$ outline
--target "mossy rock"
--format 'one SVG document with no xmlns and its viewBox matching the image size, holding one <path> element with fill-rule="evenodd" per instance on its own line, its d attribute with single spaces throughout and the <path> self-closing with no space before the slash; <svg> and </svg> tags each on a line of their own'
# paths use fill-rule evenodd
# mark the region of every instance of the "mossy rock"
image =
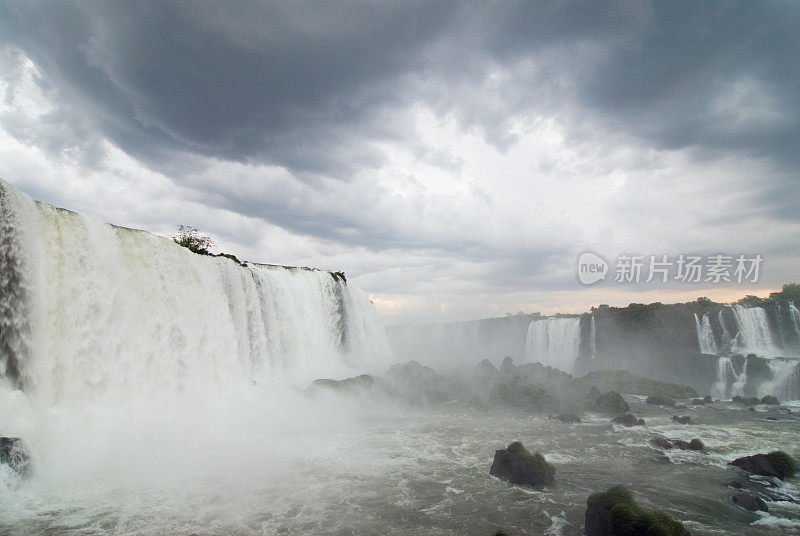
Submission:
<svg viewBox="0 0 800 536">
<path fill-rule="evenodd" d="M 770 462 L 779 474 L 779 478 L 783 479 L 794 476 L 798 472 L 798 467 L 796 462 L 790 455 L 783 451 L 772 451 L 766 455 Z"/>
<path fill-rule="evenodd" d="M 629 413 L 624 414 L 613 417 L 612 422 L 626 427 L 641 426 L 645 426 L 645 422 L 643 419 L 635 417 L 635 416 Z"/>
<path fill-rule="evenodd" d="M 585 528 L 586 536 L 688 536 L 688 532 L 682 524 L 665 512 L 647 509 L 641 506 L 635 501 L 631 492 L 623 486 L 614 486 L 606 491 L 590 495 L 587 501 Z"/>
<path fill-rule="evenodd" d="M 700 439 L 696 438 L 690 441 L 688 447 L 690 450 L 701 451 L 701 452 L 705 450 L 705 448 L 704 444 Z"/>
<path fill-rule="evenodd" d="M 730 464 L 740 468 L 748 472 L 748 473 L 783 479 L 794 476 L 798 469 L 796 461 L 790 455 L 783 451 L 773 451 L 767 454 L 756 454 L 735 459 Z"/>
<path fill-rule="evenodd" d="M 646 398 L 646 403 L 650 405 L 672 406 L 676 405 L 674 399 L 664 396 L 650 396 Z"/>
<path fill-rule="evenodd" d="M 511 443 L 506 449 L 497 450 L 489 474 L 516 484 L 535 487 L 545 485 L 549 485 L 554 482 L 556 470 L 540 453 L 530 453 L 519 441 Z"/>
<path fill-rule="evenodd" d="M 625 413 L 629 411 L 630 407 L 620 394 L 614 391 L 610 391 L 601 395 L 596 399 L 595 404 L 596 408 L 600 411 L 613 414 L 618 413 Z"/>
<path fill-rule="evenodd" d="M 772 405 L 779 405 L 780 403 L 776 396 L 771 395 L 767 395 L 762 398 L 761 398 L 760 402 L 761 404 Z"/>
</svg>

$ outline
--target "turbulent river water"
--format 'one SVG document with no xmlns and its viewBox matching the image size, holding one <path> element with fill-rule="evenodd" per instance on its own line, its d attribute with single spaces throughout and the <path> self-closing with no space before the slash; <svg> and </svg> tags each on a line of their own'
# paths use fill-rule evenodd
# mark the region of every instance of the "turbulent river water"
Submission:
<svg viewBox="0 0 800 536">
<path fill-rule="evenodd" d="M 619 483 L 629 485 L 642 503 L 673 513 L 696 535 L 741 534 L 797 534 L 800 529 L 800 505 L 787 502 L 770 503 L 770 514 L 755 515 L 731 504 L 732 489 L 726 486 L 738 472 L 726 463 L 738 456 L 780 448 L 799 456 L 800 419 L 788 409 L 751 412 L 729 403 L 680 410 L 698 423 L 683 426 L 670 421 L 674 412 L 646 405 L 630 396 L 631 408 L 646 419 L 648 427 L 622 428 L 609 424 L 608 417 L 589 414 L 581 424 L 564 424 L 541 416 L 495 411 L 479 413 L 458 409 L 417 409 L 329 398 L 312 400 L 276 386 L 270 389 L 256 389 L 227 400 L 170 404 L 170 408 L 103 412 L 67 419 L 56 410 L 25 430 L 36 440 L 38 471 L 27 481 L 12 483 L 8 474 L 0 493 L 0 534 L 113 535 L 400 534 L 491 534 L 501 528 L 512 534 L 581 535 L 587 495 Z M 494 449 L 504 447 L 515 439 L 542 453 L 557 469 L 556 485 L 539 490 L 516 487 L 488 475 Z M 668 451 L 669 461 L 647 443 L 656 434 L 685 439 L 701 438 L 708 452 Z M 784 491 L 800 499 L 796 480 L 784 483 Z M 16 412 L 25 413 L 24 402 L 17 400 Z M 5 409 L 15 400 L 3 400 Z"/>
</svg>

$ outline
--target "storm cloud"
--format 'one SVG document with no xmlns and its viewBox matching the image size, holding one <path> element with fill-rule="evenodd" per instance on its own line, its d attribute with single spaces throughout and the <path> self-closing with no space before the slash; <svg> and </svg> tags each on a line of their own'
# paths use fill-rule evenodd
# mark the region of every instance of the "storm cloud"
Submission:
<svg viewBox="0 0 800 536">
<path fill-rule="evenodd" d="M 583 306 L 572 271 L 575 254 L 589 248 L 607 253 L 760 252 L 771 257 L 764 288 L 792 277 L 800 242 L 797 207 L 800 202 L 800 6 L 787 2 L 356 2 L 1 2 L 3 106 L 0 115 L 4 144 L 0 175 L 34 196 L 118 222 L 166 232 L 177 223 L 201 224 L 239 252 L 258 260 L 343 267 L 364 287 L 400 309 L 381 311 L 404 321 L 403 303 L 426 303 L 413 311 L 430 319 L 501 313 L 506 308 L 568 309 Z M 480 307 L 466 304 L 480 294 Z"/>
</svg>

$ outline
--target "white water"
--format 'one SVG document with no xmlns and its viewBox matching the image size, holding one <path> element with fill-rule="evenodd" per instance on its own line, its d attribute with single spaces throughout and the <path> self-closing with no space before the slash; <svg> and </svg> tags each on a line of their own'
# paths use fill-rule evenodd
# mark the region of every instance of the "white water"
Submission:
<svg viewBox="0 0 800 536">
<path fill-rule="evenodd" d="M 718 313 L 718 320 L 722 330 L 722 335 L 721 339 L 723 348 L 721 349 L 725 352 L 731 352 L 731 343 L 733 339 L 729 331 L 726 326 L 723 314 L 724 310 L 720 310 Z"/>
<path fill-rule="evenodd" d="M 774 359 L 766 362 L 772 374 L 773 378 L 769 381 L 762 383 L 758 388 L 758 396 L 772 395 L 777 397 L 781 401 L 800 399 L 800 369 L 797 368 L 800 362 L 793 360 Z"/>
<path fill-rule="evenodd" d="M 579 354 L 580 344 L 580 318 L 547 318 L 545 319 L 532 321 L 529 326 L 527 336 L 525 357 L 528 362 L 537 362 L 557 368 L 568 373 L 572 373 Z"/>
<path fill-rule="evenodd" d="M 796 337 L 800 338 L 800 313 L 793 301 L 788 303 L 788 308 L 793 329 Z"/>
<path fill-rule="evenodd" d="M 735 353 L 754 353 L 761 356 L 773 356 L 780 353 L 775 346 L 766 313 L 762 307 L 745 307 L 735 304 L 732 308 L 737 324 L 738 332 L 733 340 L 732 349 Z"/>
<path fill-rule="evenodd" d="M 703 315 L 701 322 L 697 314 L 694 314 L 695 319 L 698 343 L 702 354 L 711 354 L 716 355 L 718 352 L 710 321 L 707 315 Z"/>
<path fill-rule="evenodd" d="M 596 326 L 595 317 L 591 315 L 590 334 L 590 345 L 591 359 L 596 359 L 597 355 L 596 342 Z"/>
<path fill-rule="evenodd" d="M 14 274 L 24 279 L 26 317 L 3 318 L 7 332 L 17 332 L 24 341 L 15 352 L 21 368 L 21 380 L 27 394 L 42 405 L 99 403 L 156 393 L 224 393 L 273 378 L 300 383 L 321 376 L 339 376 L 385 366 L 388 356 L 383 329 L 369 300 L 361 291 L 334 278 L 328 272 L 254 265 L 244 268 L 227 259 L 196 255 L 164 238 L 149 233 L 110 226 L 96 219 L 34 202 L 7 185 L 0 184 L 6 193 L 2 201 L 11 221 L 5 232 L 13 234 L 14 251 L 21 260 Z M 5 276 L 14 267 L 5 265 Z"/>
<path fill-rule="evenodd" d="M 96 219 L 37 203 L 0 180 L 0 434 L 22 437 L 33 451 L 35 473 L 25 482 L 0 465 L 0 525 L 59 512 L 60 525 L 91 527 L 104 514 L 113 511 L 114 534 L 182 534 L 188 511 L 193 519 L 225 520 L 235 525 L 253 491 L 287 479 L 305 449 L 322 448 L 325 436 L 353 428 L 349 405 L 310 401 L 296 392 L 312 379 L 384 371 L 390 359 L 384 332 L 371 302 L 361 291 L 326 272 L 257 265 L 240 266 L 228 259 L 196 255 L 163 237 L 108 225 Z M 107 533 L 99 526 L 85 534 Z M 182 520 L 171 527 L 168 519 Z"/>
<path fill-rule="evenodd" d="M 737 372 L 731 357 L 725 356 L 718 357 L 717 372 L 717 380 L 711 390 L 711 397 L 721 399 L 729 399 L 737 395 L 742 396 L 744 393 L 744 388 L 747 382 L 747 362 L 745 359 L 741 369 Z"/>
</svg>

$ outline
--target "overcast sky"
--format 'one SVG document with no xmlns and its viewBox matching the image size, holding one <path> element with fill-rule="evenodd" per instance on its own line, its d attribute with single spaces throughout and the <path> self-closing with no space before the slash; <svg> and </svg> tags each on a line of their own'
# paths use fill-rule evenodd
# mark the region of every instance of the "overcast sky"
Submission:
<svg viewBox="0 0 800 536">
<path fill-rule="evenodd" d="M 387 324 L 477 318 L 519 311 L 576 312 L 595 304 L 687 300 L 702 295 L 722 300 L 770 290 L 800 278 L 800 10 L 798 2 L 570 2 L 534 3 L 364 2 L 0 2 L 0 176 L 35 198 L 121 224 L 170 235 L 179 224 L 192 225 L 213 236 L 222 250 L 256 261 L 342 270 L 371 296 Z M 575 275 L 578 253 L 592 249 L 613 262 L 618 254 L 659 255 L 761 254 L 764 258 L 758 283 L 717 285 L 680 283 L 580 286 Z"/>
</svg>

